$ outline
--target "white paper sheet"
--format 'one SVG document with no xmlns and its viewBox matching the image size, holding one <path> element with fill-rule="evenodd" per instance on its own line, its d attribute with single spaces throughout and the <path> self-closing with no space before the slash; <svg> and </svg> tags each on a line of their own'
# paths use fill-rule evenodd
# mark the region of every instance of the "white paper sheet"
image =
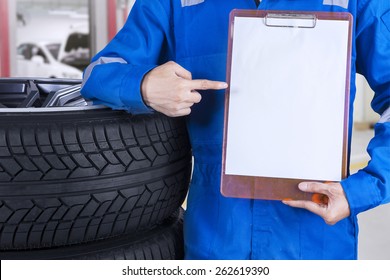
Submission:
<svg viewBox="0 0 390 280">
<path fill-rule="evenodd" d="M 231 72 L 228 129 L 227 138 L 225 175 L 239 175 L 333 181 L 341 181 L 345 98 L 349 21 L 317 20 L 315 28 L 295 28 L 267 27 L 263 18 L 247 17 L 235 17 Z"/>
</svg>

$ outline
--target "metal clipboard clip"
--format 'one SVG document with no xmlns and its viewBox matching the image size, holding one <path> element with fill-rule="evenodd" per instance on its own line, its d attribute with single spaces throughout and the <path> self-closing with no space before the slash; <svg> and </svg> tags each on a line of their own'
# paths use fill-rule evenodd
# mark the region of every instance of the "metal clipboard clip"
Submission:
<svg viewBox="0 0 390 280">
<path fill-rule="evenodd" d="M 316 15 L 308 14 L 275 14 L 269 13 L 264 17 L 265 25 L 269 27 L 277 27 L 300 28 L 315 28 L 317 23 L 317 19 Z"/>
</svg>

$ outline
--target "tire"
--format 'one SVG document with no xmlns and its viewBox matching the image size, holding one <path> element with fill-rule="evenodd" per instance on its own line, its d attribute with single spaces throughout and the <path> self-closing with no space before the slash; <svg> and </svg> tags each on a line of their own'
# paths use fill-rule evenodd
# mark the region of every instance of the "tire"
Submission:
<svg viewBox="0 0 390 280">
<path fill-rule="evenodd" d="M 162 222 L 181 206 L 187 193 L 192 168 L 192 155 L 184 120 L 180 118 L 168 118 L 161 114 L 139 115 L 132 115 L 122 111 L 115 111 L 99 106 L 91 106 L 63 108 L 34 108 L 18 109 L 9 107 L 15 106 L 23 100 L 13 92 L 0 100 L 7 108 L 0 108 L 0 250 L 44 248 L 89 242 L 124 235 L 131 234 L 149 229 Z M 39 87 L 49 91 L 51 81 L 45 81 L 44 86 Z M 0 96 L 5 87 L 0 84 Z M 54 86 L 59 87 L 60 81 Z M 40 81 L 34 82 L 39 85 Z"/>
<path fill-rule="evenodd" d="M 136 235 L 123 236 L 118 238 L 107 239 L 86 244 L 44 249 L 0 252 L 0 259 L 3 260 L 181 260 L 184 258 L 183 225 L 183 211 L 178 211 L 156 228 L 146 232 L 141 232 Z"/>
</svg>

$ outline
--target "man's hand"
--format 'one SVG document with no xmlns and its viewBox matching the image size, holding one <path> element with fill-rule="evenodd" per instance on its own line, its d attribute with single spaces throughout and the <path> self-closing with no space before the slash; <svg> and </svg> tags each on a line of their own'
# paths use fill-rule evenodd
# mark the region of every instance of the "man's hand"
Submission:
<svg viewBox="0 0 390 280">
<path fill-rule="evenodd" d="M 171 117 L 175 117 L 187 115 L 191 114 L 191 108 L 195 103 L 199 103 L 201 100 L 201 96 L 197 90 L 218 90 L 227 88 L 227 84 L 224 82 L 205 80 L 192 80 L 192 76 L 190 72 L 174 62 L 169 62 L 157 67 L 145 75 L 141 88 L 142 95 L 145 103 L 153 109 Z"/>
<path fill-rule="evenodd" d="M 312 199 L 315 201 L 295 201 L 293 200 L 283 201 L 284 204 L 294 207 L 306 209 L 320 216 L 324 219 L 327 224 L 332 225 L 336 224 L 339 221 L 349 216 L 350 212 L 349 205 L 342 187 L 340 183 L 327 183 L 327 184 L 312 182 L 303 182 L 305 183 L 300 183 L 298 187 L 301 191 L 315 193 L 314 198 L 318 196 L 315 194 L 326 195 L 327 199 L 318 200 L 316 199 Z"/>
</svg>

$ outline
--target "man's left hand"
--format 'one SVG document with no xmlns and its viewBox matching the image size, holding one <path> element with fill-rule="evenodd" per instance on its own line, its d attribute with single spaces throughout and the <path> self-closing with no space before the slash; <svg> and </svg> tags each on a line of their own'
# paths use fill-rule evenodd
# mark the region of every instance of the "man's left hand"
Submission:
<svg viewBox="0 0 390 280">
<path fill-rule="evenodd" d="M 327 224 L 332 225 L 336 224 L 339 221 L 349 216 L 350 212 L 349 204 L 347 200 L 343 189 L 340 183 L 327 183 L 307 182 L 303 182 L 298 186 L 301 191 L 314 193 L 315 194 L 326 195 L 327 198 L 326 201 L 319 201 L 289 200 L 283 201 L 284 204 L 294 207 L 306 209 L 322 217 Z"/>
</svg>

